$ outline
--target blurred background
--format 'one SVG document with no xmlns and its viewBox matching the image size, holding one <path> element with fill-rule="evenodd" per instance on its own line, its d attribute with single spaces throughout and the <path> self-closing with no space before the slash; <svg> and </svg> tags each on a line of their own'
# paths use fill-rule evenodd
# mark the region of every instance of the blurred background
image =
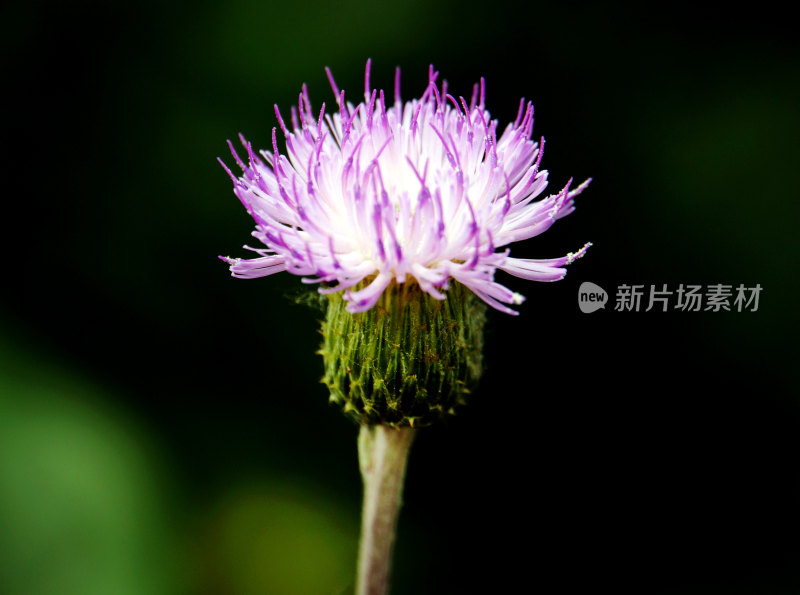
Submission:
<svg viewBox="0 0 800 595">
<path fill-rule="evenodd" d="M 319 312 L 293 302 L 300 280 L 287 274 L 251 281 L 233 280 L 217 255 L 243 256 L 252 226 L 215 157 L 227 157 L 226 140 L 242 132 L 258 147 L 269 146 L 274 102 L 287 111 L 305 81 L 316 105 L 332 99 L 323 68 L 328 65 L 350 97 L 362 93 L 364 61 L 373 58 L 373 86 L 390 89 L 395 66 L 402 67 L 404 99 L 421 94 L 432 62 L 457 95 L 485 75 L 489 108 L 505 127 L 523 95 L 536 103 L 535 135 L 545 135 L 552 190 L 569 179 L 595 178 L 575 213 L 538 237 L 513 247 L 516 257 L 555 258 L 592 240 L 594 247 L 557 285 L 504 279 L 528 298 L 518 318 L 490 313 L 484 379 L 468 411 L 448 425 L 422 431 L 411 455 L 395 559 L 394 593 L 538 593 L 771 594 L 800 592 L 800 410 L 796 385 L 798 165 L 800 53 L 790 21 L 763 3 L 751 9 L 582 7 L 564 3 L 407 2 L 385 5 L 357 0 L 337 2 L 30 2 L 0 7 L 3 85 L 3 249 L 6 272 L 0 286 L 0 592 L 10 594 L 342 594 L 352 591 L 361 496 L 355 445 L 357 427 L 328 405 L 317 349 Z M 594 281 L 612 294 L 620 284 L 761 284 L 758 312 L 579 312 L 576 295 L 582 281 Z"/>
</svg>

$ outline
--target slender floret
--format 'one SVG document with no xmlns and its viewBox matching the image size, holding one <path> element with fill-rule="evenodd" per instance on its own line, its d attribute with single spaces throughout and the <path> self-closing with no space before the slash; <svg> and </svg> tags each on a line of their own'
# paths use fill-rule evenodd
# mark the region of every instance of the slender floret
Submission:
<svg viewBox="0 0 800 595">
<path fill-rule="evenodd" d="M 393 104 L 387 105 L 385 94 L 370 87 L 370 61 L 366 62 L 364 100 L 356 105 L 348 101 L 326 68 L 338 111 L 327 113 L 325 104 L 314 112 L 304 84 L 296 108 L 291 108 L 290 129 L 276 105 L 275 110 L 286 153 L 279 152 L 277 128 L 272 130 L 272 150 L 256 152 L 240 134 L 247 158 L 243 160 L 229 141 L 230 150 L 243 173 L 239 178 L 221 161 L 234 183 L 234 191 L 256 223 L 255 237 L 264 247 L 250 248 L 258 257 L 247 259 L 223 257 L 236 278 L 256 278 L 284 271 L 303 277 L 304 283 L 320 283 L 320 293 L 342 292 L 351 314 L 372 308 L 388 286 L 413 280 L 430 296 L 443 301 L 452 279 L 464 285 L 489 305 L 508 314 L 518 314 L 507 305 L 520 305 L 525 298 L 493 280 L 497 269 L 531 281 L 556 281 L 565 277 L 565 266 L 583 255 L 590 244 L 561 258 L 539 260 L 510 257 L 508 244 L 538 235 L 574 210 L 574 197 L 585 189 L 590 179 L 574 188 L 571 179 L 561 191 L 536 201 L 548 185 L 548 172 L 540 168 L 544 142 L 532 140 L 534 105 L 521 99 L 517 117 L 498 137 L 498 124 L 485 108 L 485 80 L 474 86 L 470 101 L 448 94 L 446 81 L 437 87 L 438 73 L 430 66 L 428 84 L 421 97 L 404 103 L 400 100 L 400 70 L 396 72 Z"/>
</svg>

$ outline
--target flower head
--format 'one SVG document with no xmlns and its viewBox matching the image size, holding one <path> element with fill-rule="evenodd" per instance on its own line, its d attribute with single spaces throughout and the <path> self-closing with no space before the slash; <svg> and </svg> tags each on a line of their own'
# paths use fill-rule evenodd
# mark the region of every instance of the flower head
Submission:
<svg viewBox="0 0 800 595">
<path fill-rule="evenodd" d="M 320 293 L 342 292 L 350 313 L 370 310 L 393 281 L 401 284 L 413 278 L 424 292 L 443 301 L 452 278 L 465 286 L 492 307 L 510 314 L 518 314 L 506 305 L 520 304 L 525 298 L 493 280 L 497 269 L 528 280 L 555 281 L 564 278 L 566 265 L 584 254 L 590 244 L 561 258 L 539 260 L 510 257 L 508 244 L 536 236 L 574 209 L 573 199 L 588 185 L 589 180 L 571 190 L 571 181 L 560 191 L 537 201 L 547 186 L 548 172 L 540 168 L 544 143 L 532 139 L 534 105 L 521 99 L 517 118 L 497 137 L 498 124 L 485 108 L 485 80 L 474 86 L 470 101 L 449 94 L 446 81 L 437 87 L 438 72 L 430 68 L 428 84 L 421 98 L 402 103 L 400 96 L 400 72 L 396 72 L 393 105 L 382 92 L 370 88 L 370 62 L 366 63 L 364 100 L 357 105 L 347 101 L 326 68 L 339 111 L 313 110 L 305 84 L 291 113 L 291 131 L 275 105 L 275 112 L 285 140 L 286 154 L 279 153 L 276 127 L 272 132 L 272 149 L 256 154 L 250 143 L 240 136 L 249 158 L 244 162 L 229 141 L 231 152 L 244 173 L 238 178 L 220 161 L 234 182 L 234 191 L 256 223 L 254 235 L 265 247 L 249 248 L 259 256 L 251 259 L 227 258 L 233 276 L 243 278 L 264 277 L 283 270 L 303 277 L 304 283 L 321 283 Z"/>
</svg>

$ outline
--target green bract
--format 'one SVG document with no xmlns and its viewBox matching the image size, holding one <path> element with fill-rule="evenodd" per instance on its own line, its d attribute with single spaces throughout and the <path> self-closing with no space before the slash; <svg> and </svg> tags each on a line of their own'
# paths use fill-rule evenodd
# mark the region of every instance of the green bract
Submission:
<svg viewBox="0 0 800 595">
<path fill-rule="evenodd" d="M 483 327 L 485 320 L 485 306 L 474 294 L 459 283 L 452 283 L 445 300 L 437 300 L 421 290 L 417 284 L 407 282 L 401 285 L 394 283 L 384 291 L 376 306 L 364 312 L 354 314 L 346 311 L 347 302 L 337 293 L 329 294 L 326 320 L 322 324 L 323 343 L 319 352 L 324 358 L 325 372 L 322 382 L 330 389 L 330 401 L 341 405 L 344 411 L 360 423 L 419 427 L 454 414 L 480 379 L 482 368 Z"/>
</svg>

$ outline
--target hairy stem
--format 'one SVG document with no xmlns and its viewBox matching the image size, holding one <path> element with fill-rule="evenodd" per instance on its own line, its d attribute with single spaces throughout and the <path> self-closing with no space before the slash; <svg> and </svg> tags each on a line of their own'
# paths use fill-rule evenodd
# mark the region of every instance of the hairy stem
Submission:
<svg viewBox="0 0 800 595">
<path fill-rule="evenodd" d="M 359 461 L 364 487 L 364 495 L 356 595 L 384 595 L 388 592 L 392 553 L 408 454 L 416 431 L 408 427 L 394 428 L 382 425 L 362 425 L 358 439 Z"/>
</svg>

